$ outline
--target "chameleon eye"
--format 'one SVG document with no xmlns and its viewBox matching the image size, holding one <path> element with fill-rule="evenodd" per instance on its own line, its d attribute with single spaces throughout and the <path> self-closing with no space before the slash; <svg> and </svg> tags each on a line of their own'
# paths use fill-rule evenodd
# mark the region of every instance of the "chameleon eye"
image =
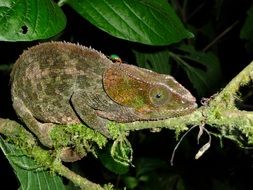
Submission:
<svg viewBox="0 0 253 190">
<path fill-rule="evenodd" d="M 161 106 L 165 104 L 170 98 L 170 96 L 169 91 L 165 88 L 167 87 L 161 86 L 158 86 L 151 88 L 149 92 L 149 96 L 151 103 L 155 106 Z"/>
</svg>

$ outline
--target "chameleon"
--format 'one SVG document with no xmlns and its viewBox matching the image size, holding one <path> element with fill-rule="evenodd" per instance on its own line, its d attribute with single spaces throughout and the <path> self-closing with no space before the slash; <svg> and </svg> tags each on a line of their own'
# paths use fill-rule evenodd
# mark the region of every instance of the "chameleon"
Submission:
<svg viewBox="0 0 253 190">
<path fill-rule="evenodd" d="M 110 138 L 110 134 L 106 126 L 109 120 L 120 123 L 125 123 L 137 121 L 149 121 L 181 116 L 192 112 L 197 108 L 196 100 L 187 89 L 186 89 L 171 76 L 157 73 L 149 70 L 132 65 L 110 60 L 107 56 L 97 50 L 80 45 L 67 42 L 46 42 L 34 46 L 23 52 L 14 64 L 11 74 L 11 91 L 13 106 L 18 116 L 32 133 L 36 136 L 43 145 L 51 148 L 52 144 L 49 134 L 52 128 L 59 124 L 84 124 Z"/>
</svg>

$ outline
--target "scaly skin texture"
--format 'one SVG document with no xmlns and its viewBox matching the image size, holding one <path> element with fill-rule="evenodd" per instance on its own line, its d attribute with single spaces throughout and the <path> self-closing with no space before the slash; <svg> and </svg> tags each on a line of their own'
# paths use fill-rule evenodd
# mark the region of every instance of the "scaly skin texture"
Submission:
<svg viewBox="0 0 253 190">
<path fill-rule="evenodd" d="M 106 127 L 106 123 L 110 120 L 117 122 L 130 122 L 138 120 L 153 120 L 162 119 L 184 115 L 193 111 L 196 107 L 195 98 L 181 85 L 171 76 L 159 74 L 145 69 L 119 62 L 114 63 L 103 54 L 93 49 L 82 46 L 69 43 L 58 42 L 44 43 L 33 47 L 23 53 L 14 65 L 11 77 L 13 106 L 19 116 L 27 126 L 40 140 L 46 146 L 52 146 L 48 133 L 55 124 L 73 124 L 84 123 L 108 137 L 111 137 Z"/>
</svg>

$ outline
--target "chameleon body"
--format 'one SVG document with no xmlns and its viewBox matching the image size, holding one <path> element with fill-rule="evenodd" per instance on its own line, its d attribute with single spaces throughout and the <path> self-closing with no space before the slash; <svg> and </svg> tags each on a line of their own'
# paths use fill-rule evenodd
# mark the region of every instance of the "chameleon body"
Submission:
<svg viewBox="0 0 253 190">
<path fill-rule="evenodd" d="M 110 120 L 117 122 L 130 122 L 140 120 L 155 120 L 162 119 L 184 115 L 193 111 L 196 107 L 195 98 L 181 85 L 171 76 L 156 73 L 149 70 L 126 64 L 119 62 L 113 62 L 103 54 L 91 48 L 69 43 L 59 42 L 47 42 L 33 47 L 25 51 L 19 58 L 14 65 L 11 75 L 11 82 L 12 86 L 11 90 L 14 109 L 26 125 L 40 140 L 46 146 L 52 146 L 48 133 L 55 124 L 76 124 L 83 123 L 109 137 L 111 136 L 106 128 L 106 123 Z"/>
</svg>

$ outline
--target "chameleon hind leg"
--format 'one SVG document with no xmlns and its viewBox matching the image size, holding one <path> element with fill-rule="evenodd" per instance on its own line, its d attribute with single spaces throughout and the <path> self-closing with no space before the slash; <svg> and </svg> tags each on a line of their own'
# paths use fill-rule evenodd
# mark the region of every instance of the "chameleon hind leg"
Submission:
<svg viewBox="0 0 253 190">
<path fill-rule="evenodd" d="M 26 106 L 22 100 L 18 98 L 14 98 L 13 101 L 13 106 L 16 112 L 21 119 L 22 117 L 22 120 L 30 131 L 36 136 L 43 145 L 48 147 L 52 147 L 52 141 L 49 134 L 51 130 L 54 126 L 54 124 L 50 123 L 40 123 L 33 115 Z"/>
<path fill-rule="evenodd" d="M 53 147 L 53 143 L 50 137 L 50 132 L 55 125 L 56 124 L 50 123 L 41 123 L 38 121 L 36 119 L 23 103 L 23 101 L 17 98 L 14 98 L 13 105 L 14 108 L 23 121 L 27 127 L 39 140 L 44 146 L 51 148 Z M 61 149 L 60 153 L 60 157 L 62 161 L 69 162 L 73 162 L 81 159 L 84 155 L 81 155 L 72 149 L 68 147 L 66 147 Z"/>
</svg>

